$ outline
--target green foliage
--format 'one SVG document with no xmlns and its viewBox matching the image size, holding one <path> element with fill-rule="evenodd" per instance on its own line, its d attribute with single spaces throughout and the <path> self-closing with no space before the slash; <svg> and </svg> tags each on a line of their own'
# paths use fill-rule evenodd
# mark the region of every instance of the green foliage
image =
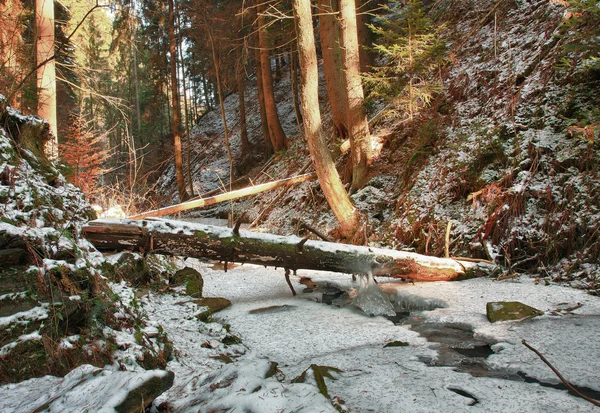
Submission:
<svg viewBox="0 0 600 413">
<path fill-rule="evenodd" d="M 393 17 L 382 19 L 379 25 L 370 25 L 371 30 L 378 36 L 379 40 L 374 43 L 374 48 L 383 58 L 387 63 L 383 66 L 374 68 L 372 73 L 365 75 L 365 82 L 370 88 L 370 96 L 390 100 L 412 119 L 418 110 L 429 105 L 434 96 L 442 90 L 442 83 L 435 78 L 435 73 L 446 60 L 446 47 L 422 9 L 420 1 L 412 0 L 400 10 L 398 2 L 387 9 L 400 15 L 397 20 Z"/>
<path fill-rule="evenodd" d="M 600 9 L 596 0 L 569 0 L 569 5 L 567 13 L 567 18 L 563 25 L 563 31 L 565 38 L 562 48 L 562 55 L 559 63 L 558 68 L 569 73 L 577 72 L 587 74 L 600 71 Z"/>
</svg>

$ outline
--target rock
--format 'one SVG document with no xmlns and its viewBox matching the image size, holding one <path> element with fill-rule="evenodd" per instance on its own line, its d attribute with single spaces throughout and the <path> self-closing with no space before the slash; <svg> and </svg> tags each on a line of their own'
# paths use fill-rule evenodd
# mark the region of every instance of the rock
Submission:
<svg viewBox="0 0 600 413">
<path fill-rule="evenodd" d="M 115 411 L 119 413 L 135 413 L 143 411 L 153 400 L 173 385 L 174 379 L 174 373 L 170 371 L 163 372 L 159 371 L 157 372 L 161 374 L 153 374 L 145 380 L 140 382 L 136 382 L 135 387 L 129 389 L 126 397 L 120 404 L 115 407 Z M 132 384 L 133 380 L 128 383 Z M 151 373 L 155 373 L 155 371 L 150 372 Z"/>
<path fill-rule="evenodd" d="M 34 397 L 11 397 L 8 401 L 0 399 L 0 410 L 15 412 L 44 412 L 48 411 L 91 412 L 108 412 L 133 413 L 144 412 L 146 407 L 151 404 L 153 400 L 172 386 L 174 381 L 174 373 L 169 371 L 155 370 L 139 372 L 117 371 L 95 367 L 88 364 L 74 369 L 64 377 L 46 376 L 44 380 L 28 380 L 15 384 L 11 384 L 12 390 L 18 394 L 28 394 Z"/>
<path fill-rule="evenodd" d="M 203 280 L 202 276 L 198 271 L 190 267 L 186 267 L 176 272 L 169 280 L 169 283 L 174 286 L 179 286 L 185 284 L 186 288 L 186 293 L 193 297 L 202 297 L 203 285 Z"/>
<path fill-rule="evenodd" d="M 489 302 L 486 307 L 487 317 L 489 321 L 493 323 L 498 321 L 519 320 L 534 317 L 545 314 L 543 312 L 520 302 Z"/>
<path fill-rule="evenodd" d="M 209 307 L 203 311 L 195 316 L 202 321 L 206 321 L 212 314 L 225 308 L 226 308 L 232 304 L 228 299 L 217 297 L 213 297 L 209 298 L 203 298 L 192 301 L 199 306 L 205 307 Z"/>
<path fill-rule="evenodd" d="M 150 268 L 145 260 L 130 253 L 124 253 L 119 259 L 115 267 L 115 273 L 135 286 L 149 283 L 152 277 Z"/>
<path fill-rule="evenodd" d="M 25 250 L 18 248 L 11 248 L 5 249 L 0 250 L 0 266 L 4 267 L 8 267 L 10 266 L 23 264 L 25 262 L 26 254 Z"/>
<path fill-rule="evenodd" d="M 384 348 L 395 347 L 402 347 L 409 346 L 409 344 L 408 342 L 400 341 L 393 341 L 386 343 L 384 346 Z"/>
</svg>

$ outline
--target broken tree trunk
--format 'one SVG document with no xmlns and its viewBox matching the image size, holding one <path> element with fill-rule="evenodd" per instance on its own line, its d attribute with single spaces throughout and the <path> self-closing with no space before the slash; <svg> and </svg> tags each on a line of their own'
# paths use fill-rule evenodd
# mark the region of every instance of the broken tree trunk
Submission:
<svg viewBox="0 0 600 413">
<path fill-rule="evenodd" d="M 141 221 L 104 219 L 90 222 L 82 231 L 83 235 L 100 250 L 130 250 L 177 256 L 182 256 L 233 262 L 250 263 L 268 266 L 281 267 L 295 271 L 299 269 L 321 270 L 357 274 L 372 271 L 374 275 L 389 275 L 395 277 L 432 281 L 461 279 L 473 277 L 490 271 L 491 267 L 485 264 L 461 261 L 445 258 L 431 257 L 409 252 L 310 240 L 293 236 L 287 237 L 240 230 L 238 226 L 233 229 L 172 220 L 145 220 Z"/>
<path fill-rule="evenodd" d="M 284 187 L 316 178 L 315 172 L 294 177 L 266 183 L 224 193 L 209 198 L 197 199 L 166 207 L 142 213 L 127 218 L 135 220 L 151 217 L 155 217 L 167 215 L 215 204 L 222 202 L 252 195 L 280 187 Z"/>
</svg>

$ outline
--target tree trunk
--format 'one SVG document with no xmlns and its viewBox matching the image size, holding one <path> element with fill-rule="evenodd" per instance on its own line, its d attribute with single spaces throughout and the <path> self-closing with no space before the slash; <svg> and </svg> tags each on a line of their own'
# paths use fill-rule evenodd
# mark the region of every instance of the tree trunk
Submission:
<svg viewBox="0 0 600 413">
<path fill-rule="evenodd" d="M 199 208 L 252 195 L 281 187 L 287 187 L 291 185 L 313 179 L 317 176 L 313 174 L 306 174 L 298 176 L 248 187 L 241 189 L 228 192 L 208 198 L 191 200 L 186 202 L 146 212 L 129 217 L 129 219 L 142 219 L 148 217 L 157 217 L 182 212 L 187 210 Z"/>
<path fill-rule="evenodd" d="M 258 31 L 260 54 L 263 90 L 266 114 L 271 141 L 275 152 L 287 148 L 287 139 L 280 122 L 276 105 L 273 87 L 273 79 L 271 71 L 271 60 L 265 30 L 265 17 L 261 14 L 264 9 L 264 5 L 259 5 L 258 25 L 259 25 Z"/>
<path fill-rule="evenodd" d="M 51 59 L 36 71 L 38 94 L 37 113 L 39 117 L 48 121 L 53 137 L 48 140 L 45 145 L 44 151 L 47 157 L 53 160 L 58 158 L 58 142 L 56 90 L 56 80 L 55 59 Z M 54 55 L 55 38 L 54 21 L 54 0 L 36 0 L 35 5 L 36 31 L 36 60 L 39 64 Z"/>
<path fill-rule="evenodd" d="M 327 91 L 331 108 L 333 125 L 336 136 L 341 139 L 346 139 L 348 136 L 347 117 L 346 113 L 347 105 L 347 100 L 342 61 L 342 50 L 340 46 L 340 34 L 339 27 L 335 14 L 338 10 L 337 0 L 319 0 L 319 24 L 323 62 L 323 66 L 326 82 Z"/>
<path fill-rule="evenodd" d="M 169 10 L 169 25 L 168 29 L 169 39 L 170 68 L 171 78 L 171 94 L 173 110 L 173 131 L 175 159 L 175 165 L 177 185 L 180 201 L 184 201 L 189 198 L 185 186 L 185 181 L 183 171 L 183 162 L 180 131 L 180 117 L 179 98 L 177 78 L 177 53 L 175 33 L 174 6 L 174 0 L 168 0 Z"/>
<path fill-rule="evenodd" d="M 273 153 L 273 146 L 271 142 L 269 130 L 264 97 L 264 93 L 262 81 L 262 74 L 260 56 L 260 52 L 258 48 L 255 49 L 256 70 L 256 74 L 258 97 L 261 120 L 261 127 L 265 148 L 265 160 Z"/>
<path fill-rule="evenodd" d="M 242 53 L 239 58 L 236 77 L 237 79 L 237 83 L 239 106 L 239 115 L 241 147 L 241 152 L 242 158 L 250 153 L 250 146 L 248 136 L 245 104 L 245 94 L 244 71 L 245 65 L 244 58 Z"/>
<path fill-rule="evenodd" d="M 220 64 L 216 54 L 216 50 L 212 33 L 212 29 L 209 25 L 207 28 L 211 47 L 213 64 L 215 71 L 220 110 L 223 125 L 224 135 L 224 141 L 228 157 L 230 173 L 230 185 L 234 182 L 233 159 L 229 141 L 229 134 L 224 104 L 222 85 L 220 75 Z"/>
<path fill-rule="evenodd" d="M 299 134 L 302 129 L 302 116 L 299 101 L 298 75 L 296 54 L 294 50 L 294 46 L 292 42 L 290 45 L 290 71 L 289 69 L 292 92 L 292 96 L 294 107 L 294 111 Z"/>
<path fill-rule="evenodd" d="M 242 230 L 169 220 L 155 220 L 135 221 L 106 219 L 93 221 L 82 228 L 82 234 L 100 250 L 131 250 L 140 252 L 218 260 L 228 262 L 250 263 L 268 266 L 281 267 L 292 270 L 306 269 L 358 274 L 371 272 L 375 275 L 426 281 L 453 280 L 475 277 L 480 273 L 489 272 L 491 265 L 426 256 L 409 252 L 304 239 L 294 236 L 286 237 Z"/>
<path fill-rule="evenodd" d="M 372 50 L 373 44 L 372 40 L 373 36 L 371 29 L 367 26 L 370 21 L 369 17 L 373 11 L 370 10 L 378 6 L 372 4 L 374 0 L 358 0 L 359 8 L 357 16 L 357 25 L 359 46 L 360 64 L 361 71 L 362 73 L 370 71 L 374 64 L 375 55 Z"/>
<path fill-rule="evenodd" d="M 351 202 L 343 186 L 328 148 L 326 139 L 323 131 L 319 106 L 318 91 L 318 67 L 312 19 L 310 0 L 293 0 L 293 8 L 297 26 L 297 33 L 298 51 L 301 71 L 301 102 L 304 128 L 309 148 L 319 180 L 320 185 L 329 204 L 340 225 L 342 235 L 347 239 L 351 239 L 358 230 L 360 225 L 358 212 Z"/>
<path fill-rule="evenodd" d="M 347 93 L 347 108 L 348 130 L 351 144 L 352 170 L 352 191 L 357 190 L 364 186 L 368 179 L 368 169 L 370 165 L 372 153 L 369 129 L 364 107 L 364 97 L 360 72 L 360 66 L 355 0 L 339 0 L 340 14 L 340 32 L 342 41 L 344 74 Z"/>
</svg>

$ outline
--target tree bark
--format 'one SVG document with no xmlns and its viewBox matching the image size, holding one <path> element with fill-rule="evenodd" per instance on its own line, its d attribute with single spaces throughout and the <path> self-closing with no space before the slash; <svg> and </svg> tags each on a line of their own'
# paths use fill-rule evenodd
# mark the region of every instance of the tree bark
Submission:
<svg viewBox="0 0 600 413">
<path fill-rule="evenodd" d="M 224 141 L 229 162 L 230 176 L 230 186 L 234 181 L 233 158 L 229 141 L 229 134 L 225 110 L 221 79 L 220 76 L 220 64 L 217 56 L 211 27 L 207 23 L 207 30 L 209 37 L 212 54 L 212 58 L 215 71 L 220 111 L 224 133 Z"/>
<path fill-rule="evenodd" d="M 327 145 L 326 138 L 323 131 L 318 96 L 318 67 L 313 28 L 310 0 L 296 0 L 292 2 L 297 28 L 298 53 L 301 71 L 301 101 L 304 129 L 309 148 L 319 180 L 320 185 L 329 204 L 340 225 L 342 235 L 347 239 L 351 239 L 358 230 L 360 225 L 358 212 L 351 202 L 344 188 Z"/>
<path fill-rule="evenodd" d="M 298 129 L 298 132 L 300 132 L 302 127 L 302 116 L 299 101 L 298 75 L 297 64 L 297 60 L 296 53 L 292 42 L 290 45 L 290 68 L 289 72 L 292 91 L 292 96 L 293 102 L 296 121 Z"/>
<path fill-rule="evenodd" d="M 347 97 L 344 79 L 342 60 L 342 50 L 340 46 L 340 32 L 338 22 L 334 13 L 338 12 L 337 0 L 319 0 L 319 24 L 322 54 L 323 58 L 323 68 L 325 76 L 328 96 L 331 108 L 333 125 L 336 136 L 340 139 L 345 139 L 348 137 L 347 116 L 346 112 L 347 106 Z"/>
<path fill-rule="evenodd" d="M 177 76 L 177 54 L 175 33 L 174 26 L 175 22 L 174 17 L 174 0 L 168 0 L 169 12 L 169 25 L 168 29 L 169 41 L 170 67 L 171 83 L 171 96 L 173 111 L 173 129 L 175 160 L 175 165 L 177 185 L 180 201 L 184 201 L 189 198 L 185 186 L 185 181 L 183 171 L 183 162 L 180 131 L 180 117 L 179 98 Z"/>
<path fill-rule="evenodd" d="M 372 50 L 373 42 L 372 40 L 373 36 L 373 32 L 369 29 L 368 25 L 370 21 L 369 17 L 371 13 L 371 9 L 377 6 L 371 4 L 375 2 L 372 0 L 358 0 L 359 9 L 357 15 L 357 25 L 359 45 L 360 65 L 362 73 L 370 71 L 374 64 L 375 55 Z"/>
<path fill-rule="evenodd" d="M 56 90 L 56 80 L 55 59 L 50 59 L 55 53 L 54 0 L 36 0 L 35 5 L 36 31 L 36 60 L 37 64 L 46 61 L 46 63 L 39 67 L 36 72 L 38 93 L 37 114 L 39 117 L 48 121 L 53 137 L 48 140 L 45 145 L 44 151 L 47 157 L 53 160 L 58 158 L 58 142 Z"/>
<path fill-rule="evenodd" d="M 265 150 L 264 154 L 266 160 L 273 152 L 273 146 L 271 143 L 270 134 L 268 126 L 268 120 L 267 120 L 263 86 L 262 79 L 262 74 L 260 53 L 260 49 L 256 46 L 255 51 L 255 63 L 256 69 L 257 91 L 261 120 L 261 128 L 264 142 L 265 146 Z M 257 38 L 256 45 L 258 46 L 258 40 Z"/>
<path fill-rule="evenodd" d="M 287 148 L 287 139 L 280 122 L 276 105 L 273 87 L 273 78 L 271 70 L 271 60 L 265 30 L 265 18 L 262 14 L 265 5 L 259 5 L 258 28 L 260 56 L 263 90 L 266 114 L 272 144 L 275 152 Z"/>
<path fill-rule="evenodd" d="M 241 52 L 237 66 L 237 72 L 236 74 L 239 104 L 239 108 L 241 151 L 242 158 L 243 157 L 250 153 L 250 146 L 248 136 L 246 115 L 245 102 L 245 93 L 244 72 L 245 64 L 243 54 Z"/>
<path fill-rule="evenodd" d="M 364 186 L 367 182 L 372 153 L 371 146 L 371 141 L 368 124 L 364 108 L 364 96 L 360 74 L 360 64 L 358 38 L 355 0 L 339 0 L 340 16 L 340 31 L 342 43 L 344 75 L 347 94 L 347 119 L 349 135 L 351 144 L 352 170 L 352 191 L 357 190 Z"/>
<path fill-rule="evenodd" d="M 233 262 L 248 263 L 285 268 L 296 271 L 301 269 L 329 271 L 358 274 L 371 272 L 375 275 L 426 281 L 455 280 L 477 276 L 481 272 L 487 272 L 493 267 L 482 263 L 475 263 L 445 258 L 431 257 L 409 252 L 304 239 L 295 236 L 287 237 L 242 230 L 169 220 L 152 220 L 136 221 L 112 219 L 91 221 L 81 232 L 98 250 L 128 250 L 177 256 L 182 256 Z"/>
</svg>

